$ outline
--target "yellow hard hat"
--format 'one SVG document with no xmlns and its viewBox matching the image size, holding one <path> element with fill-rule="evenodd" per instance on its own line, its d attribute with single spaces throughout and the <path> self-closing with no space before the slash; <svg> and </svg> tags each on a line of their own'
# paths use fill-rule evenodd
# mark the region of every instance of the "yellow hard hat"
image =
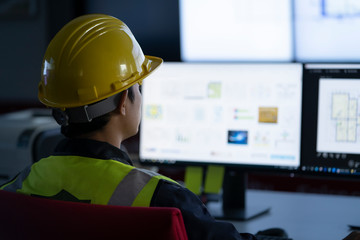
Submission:
<svg viewBox="0 0 360 240">
<path fill-rule="evenodd" d="M 141 84 L 142 80 L 162 64 L 163 60 L 160 58 L 144 55 L 141 48 L 128 27 L 121 21 L 114 17 L 102 14 L 89 14 L 74 19 L 64 26 L 51 41 L 44 56 L 42 68 L 41 79 L 38 88 L 38 97 L 41 102 L 49 107 L 58 108 L 64 111 L 69 108 L 75 108 L 88 105 L 110 97 L 128 88 L 137 83 Z"/>
</svg>

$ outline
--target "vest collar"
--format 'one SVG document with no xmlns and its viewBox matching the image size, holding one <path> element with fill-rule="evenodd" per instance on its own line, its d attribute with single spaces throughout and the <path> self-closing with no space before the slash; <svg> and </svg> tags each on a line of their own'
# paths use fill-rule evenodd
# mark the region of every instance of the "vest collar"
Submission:
<svg viewBox="0 0 360 240">
<path fill-rule="evenodd" d="M 70 155 L 88 157 L 99 159 L 110 160 L 108 159 L 116 160 L 129 165 L 133 166 L 133 164 L 127 153 L 116 147 L 106 142 L 102 142 L 94 140 L 88 139 L 74 139 L 66 138 L 60 142 L 57 146 L 53 155 Z"/>
</svg>

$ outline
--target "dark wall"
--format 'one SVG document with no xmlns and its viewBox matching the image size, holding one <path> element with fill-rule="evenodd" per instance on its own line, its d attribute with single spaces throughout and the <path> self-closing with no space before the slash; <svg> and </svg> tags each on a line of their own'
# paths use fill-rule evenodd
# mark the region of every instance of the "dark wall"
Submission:
<svg viewBox="0 0 360 240">
<path fill-rule="evenodd" d="M 18 1 L 6 1 L 1 4 L 0 19 L 1 38 L 0 39 L 0 101 L 9 103 L 14 102 L 25 102 L 33 100 L 36 96 L 37 89 L 41 68 L 41 62 L 45 49 L 47 32 L 46 23 L 46 9 L 47 11 L 46 1 L 42 0 L 38 0 L 36 6 L 24 6 L 8 3 L 11 2 L 20 2 Z"/>
<path fill-rule="evenodd" d="M 116 17 L 125 22 L 129 27 L 135 36 L 142 48 L 144 53 L 148 55 L 153 55 L 161 57 L 166 61 L 179 61 L 180 59 L 179 21 L 178 4 L 178 0 L 154 0 L 150 1 L 146 0 L 121 0 L 117 1 L 111 0 L 87 0 L 85 6 L 85 12 L 90 13 L 105 13 Z"/>
</svg>

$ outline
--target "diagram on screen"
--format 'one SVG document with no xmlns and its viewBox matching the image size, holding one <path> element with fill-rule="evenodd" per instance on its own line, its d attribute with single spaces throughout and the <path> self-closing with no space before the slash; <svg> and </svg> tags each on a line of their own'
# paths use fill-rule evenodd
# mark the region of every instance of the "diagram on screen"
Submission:
<svg viewBox="0 0 360 240">
<path fill-rule="evenodd" d="M 358 98 L 351 98 L 349 93 L 333 93 L 332 98 L 332 118 L 336 123 L 336 140 L 341 142 L 345 141 L 352 142 L 356 142 L 357 117 L 358 118 L 357 114 Z"/>
<path fill-rule="evenodd" d="M 319 152 L 345 152 L 352 153 L 359 152 L 358 146 L 353 145 L 355 144 L 360 145 L 359 137 L 360 133 L 360 114 L 359 110 L 360 92 L 360 80 L 345 80 L 323 79 L 320 81 L 318 111 L 318 127 L 317 148 Z"/>
<path fill-rule="evenodd" d="M 297 61 L 304 62 L 357 62 L 359 54 L 358 44 L 359 34 L 358 30 L 360 25 L 360 1 L 356 0 L 296 0 L 294 8 L 296 18 L 295 23 L 295 49 L 295 57 Z"/>
<path fill-rule="evenodd" d="M 360 1 L 356 0 L 344 0 L 340 1 L 336 0 L 322 0 L 320 1 L 321 7 L 321 15 L 324 17 L 347 18 L 354 17 L 360 17 Z"/>
</svg>

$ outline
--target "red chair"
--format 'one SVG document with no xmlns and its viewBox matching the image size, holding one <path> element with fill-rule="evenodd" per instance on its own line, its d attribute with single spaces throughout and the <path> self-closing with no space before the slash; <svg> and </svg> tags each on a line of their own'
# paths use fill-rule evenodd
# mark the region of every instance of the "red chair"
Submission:
<svg viewBox="0 0 360 240">
<path fill-rule="evenodd" d="M 0 190 L 0 239 L 113 239 L 155 239 L 178 240 L 184 240 L 188 239 L 180 210 L 176 208 L 142 207 L 127 207 L 68 202 L 38 198 L 9 192 Z"/>
</svg>

